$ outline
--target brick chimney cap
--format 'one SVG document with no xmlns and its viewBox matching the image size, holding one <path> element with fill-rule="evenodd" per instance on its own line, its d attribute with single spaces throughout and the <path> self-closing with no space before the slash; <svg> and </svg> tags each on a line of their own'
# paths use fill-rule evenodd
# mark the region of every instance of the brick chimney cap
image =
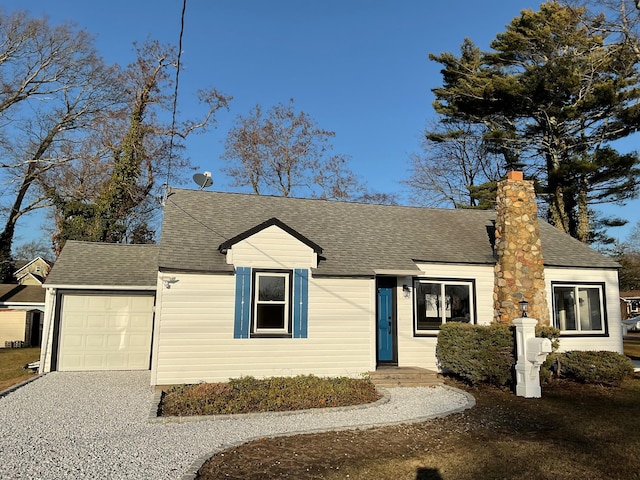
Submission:
<svg viewBox="0 0 640 480">
<path fill-rule="evenodd" d="M 524 176 L 522 171 L 514 170 L 507 172 L 507 179 L 510 180 L 515 180 L 520 181 L 524 180 Z"/>
</svg>

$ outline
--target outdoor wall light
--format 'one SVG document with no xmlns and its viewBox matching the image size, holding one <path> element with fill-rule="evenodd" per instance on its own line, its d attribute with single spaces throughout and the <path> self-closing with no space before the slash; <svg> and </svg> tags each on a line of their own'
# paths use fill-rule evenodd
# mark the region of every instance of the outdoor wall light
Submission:
<svg viewBox="0 0 640 480">
<path fill-rule="evenodd" d="M 525 300 L 523 300 L 519 302 L 519 305 L 521 309 L 521 316 L 524 318 L 528 317 L 527 316 L 528 306 L 528 302 Z"/>
<path fill-rule="evenodd" d="M 163 280 L 164 287 L 167 289 L 170 289 L 173 284 L 178 282 L 178 280 L 176 277 L 172 277 L 168 278 L 165 277 Z"/>
<path fill-rule="evenodd" d="M 411 289 L 409 285 L 407 284 L 403 284 L 403 293 L 405 298 L 409 298 L 411 294 Z"/>
</svg>

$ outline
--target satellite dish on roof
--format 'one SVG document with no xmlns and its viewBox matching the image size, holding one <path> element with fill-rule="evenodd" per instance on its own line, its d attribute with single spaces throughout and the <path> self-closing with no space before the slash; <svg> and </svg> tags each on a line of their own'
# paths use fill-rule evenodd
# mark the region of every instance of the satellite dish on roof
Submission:
<svg viewBox="0 0 640 480">
<path fill-rule="evenodd" d="M 199 186 L 201 190 L 212 185 L 213 181 L 211 177 L 211 172 L 206 171 L 203 173 L 197 173 L 193 175 L 193 179 L 195 183 Z"/>
</svg>

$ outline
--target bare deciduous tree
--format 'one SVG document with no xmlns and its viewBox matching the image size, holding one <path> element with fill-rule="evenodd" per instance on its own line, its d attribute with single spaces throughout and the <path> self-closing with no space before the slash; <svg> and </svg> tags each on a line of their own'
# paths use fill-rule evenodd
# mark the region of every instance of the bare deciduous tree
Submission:
<svg viewBox="0 0 640 480">
<path fill-rule="evenodd" d="M 26 213 L 49 204 L 46 197 L 32 188 L 40 176 L 75 157 L 79 132 L 90 127 L 100 115 L 120 101 L 114 78 L 117 69 L 107 67 L 95 51 L 91 37 L 84 31 L 67 24 L 51 27 L 45 19 L 31 19 L 22 11 L 7 16 L 0 14 L 0 76 L 2 83 L 0 94 L 0 145 L 2 157 L 0 164 L 0 181 L 3 185 L 4 226 L 0 236 L 0 276 L 6 279 L 12 270 L 11 249 L 17 220 Z"/>
<path fill-rule="evenodd" d="M 284 196 L 304 196 L 329 199 L 371 201 L 392 203 L 396 200 L 392 195 L 371 193 L 348 166 L 348 157 L 341 155 L 333 154 L 330 139 L 336 136 L 334 132 L 320 128 L 308 114 L 294 111 L 294 103 L 292 99 L 288 104 L 279 104 L 264 112 L 260 104 L 253 108 L 247 116 L 239 116 L 227 135 L 224 158 L 228 164 L 223 170 L 234 180 L 234 186 L 250 187 L 255 194 L 268 194 Z"/>
<path fill-rule="evenodd" d="M 122 242 L 128 240 L 148 242 L 153 233 L 148 221 L 158 203 L 154 201 L 159 188 L 156 178 L 172 173 L 174 177 L 189 164 L 179 153 L 183 146 L 180 141 L 196 131 L 204 129 L 213 123 L 215 111 L 226 108 L 230 99 L 213 89 L 199 92 L 201 102 L 205 105 L 205 112 L 200 120 L 189 119 L 174 128 L 159 121 L 159 112 L 171 110 L 174 77 L 170 74 L 176 65 L 177 55 L 174 48 L 151 41 L 137 48 L 137 59 L 121 74 L 120 81 L 124 103 L 122 108 L 110 110 L 100 125 L 102 134 L 96 139 L 88 138 L 85 151 L 93 151 L 93 155 L 83 157 L 48 176 L 41 177 L 44 188 L 56 207 L 55 216 L 57 231 L 54 235 L 55 250 L 59 251 L 68 239 L 109 242 Z M 88 187 L 84 179 L 85 172 L 92 172 L 92 185 Z"/>
<path fill-rule="evenodd" d="M 422 152 L 410 155 L 411 166 L 408 179 L 403 182 L 409 187 L 414 202 L 429 206 L 463 208 L 476 208 L 485 206 L 478 197 L 477 188 L 490 182 L 497 182 L 503 174 L 502 158 L 488 149 L 483 139 L 484 132 L 482 126 L 460 121 L 434 122 L 429 124 L 422 142 Z"/>
</svg>

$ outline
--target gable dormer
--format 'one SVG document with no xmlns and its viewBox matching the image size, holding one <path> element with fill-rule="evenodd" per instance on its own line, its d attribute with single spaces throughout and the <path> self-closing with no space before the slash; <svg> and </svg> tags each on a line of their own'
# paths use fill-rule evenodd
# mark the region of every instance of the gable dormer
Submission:
<svg viewBox="0 0 640 480">
<path fill-rule="evenodd" d="M 280 220 L 274 217 L 239 234 L 221 244 L 218 249 L 221 253 L 225 254 L 227 264 L 240 265 L 247 267 L 270 268 L 291 268 L 295 267 L 310 268 L 317 268 L 319 257 L 322 253 L 322 248 L 312 241 Z"/>
</svg>

